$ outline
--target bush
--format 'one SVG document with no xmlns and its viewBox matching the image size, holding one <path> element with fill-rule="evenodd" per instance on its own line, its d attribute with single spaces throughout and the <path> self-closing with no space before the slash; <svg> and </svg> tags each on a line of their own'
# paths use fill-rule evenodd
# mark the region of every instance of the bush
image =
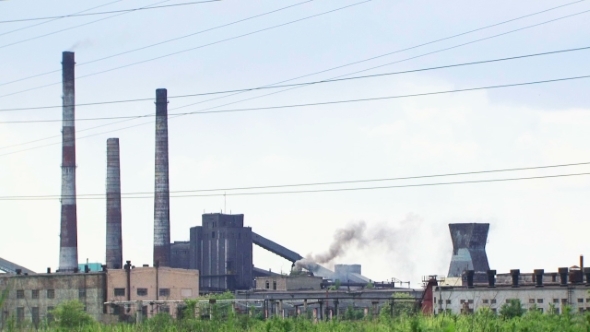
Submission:
<svg viewBox="0 0 590 332">
<path fill-rule="evenodd" d="M 66 301 L 57 306 L 51 313 L 54 318 L 55 325 L 59 327 L 68 329 L 77 328 L 93 324 L 95 322 L 92 316 L 84 311 L 84 305 L 78 301 Z"/>
<path fill-rule="evenodd" d="M 512 299 L 507 303 L 502 306 L 500 310 L 500 314 L 503 318 L 508 319 L 514 318 L 517 317 L 521 317 L 524 313 L 525 311 L 519 299 Z"/>
</svg>

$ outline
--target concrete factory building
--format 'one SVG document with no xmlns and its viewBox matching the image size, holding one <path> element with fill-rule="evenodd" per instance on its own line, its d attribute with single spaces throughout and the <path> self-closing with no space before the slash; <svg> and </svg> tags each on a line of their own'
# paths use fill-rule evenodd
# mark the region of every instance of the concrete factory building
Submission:
<svg viewBox="0 0 590 332">
<path fill-rule="evenodd" d="M 432 286 L 432 297 L 434 305 L 432 313 L 436 314 L 447 313 L 459 314 L 472 313 L 482 308 L 488 308 L 495 313 L 499 313 L 502 306 L 513 300 L 519 300 L 524 309 L 558 313 L 563 312 L 565 306 L 570 306 L 574 312 L 582 312 L 590 310 L 590 269 L 586 267 L 583 271 L 586 276 L 586 283 L 583 282 L 582 270 L 578 267 L 560 268 L 557 273 L 544 273 L 544 270 L 535 270 L 534 273 L 521 275 L 519 270 L 511 270 L 511 274 L 504 274 L 496 276 L 494 270 L 488 270 L 488 284 L 474 283 L 474 270 L 468 271 L 465 276 L 467 282 L 457 286 Z M 426 292 L 430 292 L 427 287 Z"/>
<path fill-rule="evenodd" d="M 255 278 L 256 291 L 297 291 L 320 290 L 322 286 L 323 277 L 303 276 L 293 276 L 278 275 L 274 276 L 260 277 Z"/>
<path fill-rule="evenodd" d="M 144 317 L 149 317 L 158 312 L 167 312 L 175 316 L 178 303 L 182 302 L 186 299 L 199 297 L 199 276 L 198 271 L 163 267 L 159 268 L 151 267 L 144 267 L 132 268 L 129 262 L 124 269 L 110 270 L 105 272 L 71 273 L 19 274 L 0 274 L 0 293 L 7 291 L 7 297 L 0 316 L 0 330 L 8 317 L 12 316 L 19 322 L 27 321 L 36 324 L 46 319 L 51 319 L 51 311 L 61 303 L 73 300 L 79 301 L 85 306 L 85 310 L 98 321 L 109 322 L 123 319 L 125 315 L 134 315 L 136 306 L 132 306 L 130 311 L 121 310 L 123 304 L 132 300 L 133 304 L 141 303 Z M 105 306 L 106 301 L 112 305 Z"/>
<path fill-rule="evenodd" d="M 253 279 L 252 236 L 252 229 L 244 226 L 244 215 L 206 214 L 202 216 L 202 226 L 190 228 L 190 236 L 189 267 L 201 271 L 201 288 L 213 291 L 219 291 L 251 288 Z M 174 256 L 173 261 L 178 260 Z"/>
</svg>

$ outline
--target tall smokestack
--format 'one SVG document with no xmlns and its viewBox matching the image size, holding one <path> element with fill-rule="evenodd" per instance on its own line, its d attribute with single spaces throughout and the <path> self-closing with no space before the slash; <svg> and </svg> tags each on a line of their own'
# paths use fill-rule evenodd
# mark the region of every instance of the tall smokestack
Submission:
<svg viewBox="0 0 590 332">
<path fill-rule="evenodd" d="M 153 262 L 154 266 L 170 266 L 170 220 L 169 197 L 169 173 L 168 150 L 167 101 L 167 89 L 156 89 L 156 135 L 155 158 L 155 182 L 154 205 L 154 239 Z"/>
<path fill-rule="evenodd" d="M 107 204 L 106 237 L 106 264 L 108 269 L 122 269 L 122 226 L 121 197 L 120 168 L 119 138 L 109 138 L 107 141 L 107 171 L 106 188 Z"/>
<path fill-rule="evenodd" d="M 73 52 L 63 52 L 62 56 L 63 110 L 62 149 L 62 162 L 61 221 L 60 246 L 60 253 L 59 268 L 60 272 L 66 272 L 73 271 L 78 267 L 77 236 L 76 188 L 76 179 L 75 172 L 76 168 L 75 147 L 75 63 Z"/>
<path fill-rule="evenodd" d="M 453 246 L 453 253 L 448 275 L 448 277 L 461 277 L 464 271 L 470 270 L 474 270 L 476 282 L 486 282 L 485 275 L 489 269 L 489 265 L 485 249 L 486 245 L 489 228 L 489 223 L 458 223 L 456 224 L 449 224 L 450 233 L 452 238 Z"/>
</svg>

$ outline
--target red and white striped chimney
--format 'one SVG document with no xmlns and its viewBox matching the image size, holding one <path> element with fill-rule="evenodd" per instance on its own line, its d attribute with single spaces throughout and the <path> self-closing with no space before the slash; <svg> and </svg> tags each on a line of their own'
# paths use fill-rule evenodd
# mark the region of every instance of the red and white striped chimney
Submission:
<svg viewBox="0 0 590 332">
<path fill-rule="evenodd" d="M 63 52 L 62 57 L 62 71 L 63 93 L 62 101 L 63 109 L 62 152 L 62 163 L 61 214 L 60 251 L 59 268 L 59 272 L 71 272 L 78 268 L 77 231 L 76 190 L 76 179 L 75 126 L 75 61 L 73 52 Z"/>
<path fill-rule="evenodd" d="M 156 89 L 156 121 L 155 170 L 154 214 L 154 233 L 153 264 L 161 266 L 170 266 L 170 211 L 169 188 L 169 170 L 168 147 L 167 105 L 167 89 Z"/>
</svg>

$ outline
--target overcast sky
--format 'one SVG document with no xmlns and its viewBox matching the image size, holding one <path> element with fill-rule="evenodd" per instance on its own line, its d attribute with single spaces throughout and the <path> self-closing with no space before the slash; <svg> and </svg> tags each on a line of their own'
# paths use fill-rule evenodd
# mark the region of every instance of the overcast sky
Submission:
<svg viewBox="0 0 590 332">
<path fill-rule="evenodd" d="M 99 73 L 76 81 L 77 103 L 85 103 L 154 97 L 156 88 L 167 88 L 170 96 L 257 87 L 323 71 L 568 4 L 557 9 L 460 36 L 292 81 L 301 82 L 327 79 L 398 61 L 362 74 L 385 73 L 590 46 L 590 12 L 487 39 L 506 32 L 590 10 L 589 1 L 405 1 L 379 0 L 251 1 L 227 0 L 217 2 L 122 13 L 59 19 L 34 27 L 45 20 L 0 24 L 0 109 L 61 105 L 61 51 L 76 51 L 77 76 Z M 510 88 L 377 101 L 231 113 L 189 115 L 169 120 L 170 186 L 173 191 L 389 178 L 484 170 L 590 162 L 590 81 L 582 79 Z M 503 273 L 515 267 L 526 273 L 540 267 L 553 272 L 559 267 L 577 264 L 579 254 L 590 253 L 588 234 L 590 176 L 572 177 L 490 183 L 310 193 L 239 196 L 230 191 L 224 196 L 171 198 L 171 240 L 188 240 L 190 227 L 200 225 L 202 212 L 244 213 L 246 224 L 257 232 L 301 254 L 320 253 L 329 248 L 335 229 L 364 220 L 370 233 L 387 229 L 388 240 L 353 246 L 335 263 L 361 263 L 365 275 L 376 280 L 395 278 L 411 281 L 415 287 L 424 275 L 447 275 L 452 246 L 447 224 L 457 222 L 490 222 L 487 252 L 491 267 Z M 412 94 L 590 75 L 589 50 L 525 59 L 310 86 L 265 96 L 274 90 L 188 98 L 170 98 L 169 113 L 263 107 Z M 105 193 L 106 138 L 120 137 L 123 193 L 154 191 L 154 118 L 127 120 L 77 121 L 77 190 L 80 195 Z M 0 196 L 60 195 L 61 122 L 0 124 Z M 0 256 L 39 272 L 58 265 L 60 218 L 60 201 L 56 198 L 48 200 L 0 200 L 1 222 Z M 14 0 L 0 2 L 0 21 L 71 14 L 104 4 L 90 12 L 173 4 L 184 1 L 60 1 Z M 123 199 L 124 258 L 138 265 L 152 262 L 153 199 Z M 105 262 L 105 199 L 78 199 L 78 237 L 80 261 Z M 510 178 L 590 172 L 589 165 L 541 170 L 325 186 L 253 190 L 249 192 L 349 188 Z M 152 100 L 77 107 L 77 119 L 151 114 L 156 110 Z M 19 120 L 61 120 L 61 108 L 0 112 L 0 122 Z M 255 246 L 255 266 L 286 272 L 291 263 Z M 160 45 L 87 64 L 92 61 L 276 10 L 291 5 L 297 5 L 271 14 Z M 230 40 L 224 40 L 322 13 L 326 14 Z M 112 69 L 189 49 L 193 50 L 118 69 Z M 10 82 L 52 70 L 57 72 L 14 83 Z"/>
</svg>

